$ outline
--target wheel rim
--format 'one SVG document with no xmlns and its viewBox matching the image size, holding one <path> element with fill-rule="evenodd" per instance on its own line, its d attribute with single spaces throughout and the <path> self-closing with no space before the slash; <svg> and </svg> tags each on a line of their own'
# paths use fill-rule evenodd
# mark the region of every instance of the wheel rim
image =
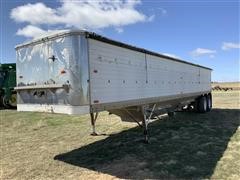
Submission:
<svg viewBox="0 0 240 180">
<path fill-rule="evenodd" d="M 12 94 L 9 100 L 9 105 L 10 105 L 14 107 L 18 106 L 17 105 L 17 95 L 16 94 Z"/>
<path fill-rule="evenodd" d="M 16 107 L 17 105 L 17 95 L 16 94 L 12 94 L 10 98 L 8 100 L 6 96 L 4 96 L 2 102 L 3 102 L 3 106 L 7 108 L 12 107 Z"/>
</svg>

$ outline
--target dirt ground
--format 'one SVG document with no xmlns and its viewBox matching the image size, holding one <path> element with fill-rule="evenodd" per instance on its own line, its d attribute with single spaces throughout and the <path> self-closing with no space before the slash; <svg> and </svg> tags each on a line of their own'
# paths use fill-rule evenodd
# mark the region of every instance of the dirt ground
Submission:
<svg viewBox="0 0 240 180">
<path fill-rule="evenodd" d="M 212 111 L 205 114 L 199 114 L 191 112 L 178 112 L 175 117 L 171 118 L 164 116 L 159 120 L 153 122 L 149 125 L 150 133 L 150 144 L 146 144 L 142 143 L 142 130 L 133 123 L 121 122 L 117 116 L 109 115 L 105 112 L 101 113 L 97 123 L 97 131 L 103 135 L 93 137 L 89 135 L 91 131 L 90 121 L 88 115 L 80 116 L 75 116 L 40 113 L 18 112 L 14 110 L 1 110 L 1 119 L 0 126 L 1 144 L 0 161 L 1 165 L 0 178 L 5 179 L 98 179 L 130 178 L 137 179 L 149 178 L 182 179 L 196 178 L 201 179 L 205 178 L 220 179 L 240 179 L 240 91 L 231 91 L 227 92 L 213 92 L 213 98 L 214 102 Z"/>
</svg>

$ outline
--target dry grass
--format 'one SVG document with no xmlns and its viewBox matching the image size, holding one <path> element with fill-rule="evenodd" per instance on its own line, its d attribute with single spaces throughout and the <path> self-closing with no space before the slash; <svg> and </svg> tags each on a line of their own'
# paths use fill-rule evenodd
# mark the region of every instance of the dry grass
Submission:
<svg viewBox="0 0 240 180">
<path fill-rule="evenodd" d="M 236 109 L 240 109 L 240 91 L 229 91 L 225 92 L 221 91 L 214 91 L 213 93 L 214 97 L 213 106 L 215 108 L 219 108 Z"/>
<path fill-rule="evenodd" d="M 240 121 L 239 92 L 218 92 L 213 94 L 214 104 L 214 110 L 205 114 L 185 113 L 187 112 L 179 113 L 173 118 L 164 117 L 160 120 L 154 122 L 149 125 L 150 131 L 150 144 L 146 145 L 141 142 L 142 136 L 142 131 L 134 124 L 123 122 L 117 117 L 113 115 L 109 115 L 105 112 L 100 115 L 97 124 L 97 131 L 108 134 L 94 137 L 89 136 L 90 130 L 89 115 L 79 116 L 73 116 L 38 113 L 17 112 L 13 110 L 4 110 L 0 111 L 1 115 L 1 154 L 0 158 L 1 166 L 0 177 L 3 179 L 84 179 L 141 178 L 199 178 L 226 179 L 240 179 Z"/>
</svg>

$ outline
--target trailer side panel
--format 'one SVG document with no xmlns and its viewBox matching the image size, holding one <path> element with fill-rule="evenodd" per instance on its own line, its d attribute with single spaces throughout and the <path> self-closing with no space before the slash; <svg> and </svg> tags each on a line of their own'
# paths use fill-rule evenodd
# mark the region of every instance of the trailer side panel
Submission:
<svg viewBox="0 0 240 180">
<path fill-rule="evenodd" d="M 150 99 L 162 97 L 181 97 L 191 95 L 189 94 L 199 95 L 203 92 L 208 92 L 211 90 L 210 85 L 211 77 L 210 79 L 211 70 L 179 62 L 178 62 L 132 50 L 96 40 L 92 39 L 89 39 L 89 63 L 90 61 L 91 105 L 104 104 L 118 102 L 140 101 L 143 99 Z"/>
</svg>

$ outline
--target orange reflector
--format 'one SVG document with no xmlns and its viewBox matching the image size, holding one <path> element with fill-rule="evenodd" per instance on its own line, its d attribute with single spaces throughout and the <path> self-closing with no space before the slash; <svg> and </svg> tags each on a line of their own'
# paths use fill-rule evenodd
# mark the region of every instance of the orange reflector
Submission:
<svg viewBox="0 0 240 180">
<path fill-rule="evenodd" d="M 65 70 L 61 70 L 60 72 L 61 74 L 65 74 L 67 72 Z"/>
</svg>

